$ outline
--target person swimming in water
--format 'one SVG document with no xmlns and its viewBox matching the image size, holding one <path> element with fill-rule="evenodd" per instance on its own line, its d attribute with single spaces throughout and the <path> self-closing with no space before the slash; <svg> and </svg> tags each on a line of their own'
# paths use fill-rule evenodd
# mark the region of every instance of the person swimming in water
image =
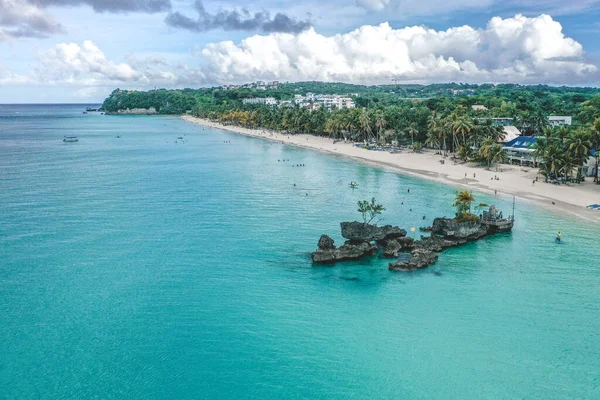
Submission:
<svg viewBox="0 0 600 400">
<path fill-rule="evenodd" d="M 560 231 L 559 231 L 557 235 L 555 240 L 557 243 L 561 243 L 562 237 L 562 235 Z"/>
</svg>

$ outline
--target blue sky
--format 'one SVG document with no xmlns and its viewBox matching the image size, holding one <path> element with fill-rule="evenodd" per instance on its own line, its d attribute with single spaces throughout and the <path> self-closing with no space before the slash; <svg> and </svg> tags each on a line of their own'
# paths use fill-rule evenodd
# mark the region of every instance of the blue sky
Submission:
<svg viewBox="0 0 600 400">
<path fill-rule="evenodd" d="M 153 87 L 194 87 L 251 81 L 260 79 L 285 81 L 310 80 L 342 81 L 367 84 L 388 83 L 394 78 L 413 83 L 448 82 L 504 82 L 590 85 L 599 86 L 600 44 L 596 39 L 600 31 L 600 0 L 559 1 L 555 0 L 459 0 L 455 1 L 427 0 L 284 1 L 262 0 L 251 3 L 229 1 L 159 0 L 0 0 L 0 103 L 25 102 L 100 102 L 113 88 L 146 89 Z"/>
</svg>

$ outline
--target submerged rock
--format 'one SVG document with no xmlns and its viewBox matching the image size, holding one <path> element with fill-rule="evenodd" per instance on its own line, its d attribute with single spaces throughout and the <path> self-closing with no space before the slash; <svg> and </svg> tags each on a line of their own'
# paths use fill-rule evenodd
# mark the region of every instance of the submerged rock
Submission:
<svg viewBox="0 0 600 400">
<path fill-rule="evenodd" d="M 387 240 L 406 236 L 407 231 L 396 226 L 387 225 L 380 227 L 370 224 L 358 222 L 342 222 L 341 225 L 342 236 L 347 239 L 353 242 L 366 242 Z"/>
<path fill-rule="evenodd" d="M 390 263 L 388 268 L 392 271 L 411 271 L 426 268 L 435 263 L 438 258 L 438 253 L 426 250 L 415 249 L 412 253 L 412 257 L 406 261 L 399 261 L 394 263 Z"/>
<path fill-rule="evenodd" d="M 429 237 L 422 237 L 421 241 L 416 241 L 414 245 L 415 249 L 424 251 L 441 252 L 446 248 L 458 246 L 462 244 L 466 243 L 466 240 L 449 240 L 435 236 Z"/>
<path fill-rule="evenodd" d="M 378 247 L 367 242 L 363 242 L 357 244 L 347 243 L 337 248 L 324 249 L 320 248 L 311 255 L 313 263 L 322 263 L 320 264 L 334 263 L 339 261 L 356 260 L 360 259 L 366 256 L 377 254 Z"/>
</svg>

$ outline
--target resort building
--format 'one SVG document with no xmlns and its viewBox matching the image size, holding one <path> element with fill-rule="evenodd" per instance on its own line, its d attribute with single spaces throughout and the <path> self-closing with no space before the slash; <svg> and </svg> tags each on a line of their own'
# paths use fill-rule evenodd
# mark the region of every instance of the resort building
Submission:
<svg viewBox="0 0 600 400">
<path fill-rule="evenodd" d="M 305 96 L 299 95 L 295 95 L 293 102 L 297 105 L 301 107 L 309 107 L 312 109 L 316 109 L 312 104 L 318 104 L 319 106 L 329 110 L 334 109 L 355 108 L 355 104 L 351 97 L 345 97 L 338 95 L 316 95 L 309 92 Z"/>
<path fill-rule="evenodd" d="M 493 127 L 494 126 L 513 126 L 513 120 L 515 119 L 508 117 L 504 117 L 502 118 L 491 118 Z"/>
<path fill-rule="evenodd" d="M 503 139 L 498 142 L 502 143 L 507 143 L 521 136 L 522 135 L 520 131 L 514 126 L 503 126 L 503 130 L 505 135 Z"/>
<path fill-rule="evenodd" d="M 243 99 L 243 104 L 260 104 L 270 106 L 275 106 L 277 105 L 277 101 L 275 98 L 271 97 L 266 97 L 268 98 L 251 98 Z"/>
<path fill-rule="evenodd" d="M 515 164 L 523 166 L 535 166 L 534 155 L 533 157 L 534 150 L 532 147 L 536 141 L 535 137 L 520 136 L 506 143 L 503 148 L 506 154 L 508 164 Z"/>
<path fill-rule="evenodd" d="M 471 107 L 473 111 L 485 111 L 489 109 L 486 106 L 482 105 L 472 105 Z"/>
<path fill-rule="evenodd" d="M 553 127 L 564 126 L 570 126 L 572 123 L 572 117 L 570 116 L 549 116 L 548 119 L 549 125 Z"/>
</svg>

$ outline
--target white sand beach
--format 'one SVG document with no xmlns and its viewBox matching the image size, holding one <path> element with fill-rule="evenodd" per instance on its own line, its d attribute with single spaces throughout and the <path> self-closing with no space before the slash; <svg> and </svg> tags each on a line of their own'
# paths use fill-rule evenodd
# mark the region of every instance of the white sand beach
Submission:
<svg viewBox="0 0 600 400">
<path fill-rule="evenodd" d="M 182 117 L 186 121 L 196 124 L 275 141 L 341 155 L 397 169 L 406 173 L 456 186 L 471 188 L 490 193 L 497 193 L 497 196 L 513 196 L 533 201 L 549 209 L 572 214 L 587 219 L 600 222 L 600 212 L 585 208 L 591 204 L 600 204 L 600 186 L 594 184 L 590 177 L 584 184 L 567 186 L 544 183 L 541 174 L 538 182 L 532 184 L 538 175 L 538 169 L 503 164 L 490 170 L 470 164 L 454 164 L 449 157 L 442 165 L 442 157 L 429 150 L 418 154 L 408 150 L 393 154 L 388 152 L 367 150 L 355 146 L 351 143 L 338 142 L 334 143 L 332 139 L 305 134 L 287 135 L 266 130 L 256 130 L 235 126 L 229 126 L 187 115 Z"/>
</svg>

